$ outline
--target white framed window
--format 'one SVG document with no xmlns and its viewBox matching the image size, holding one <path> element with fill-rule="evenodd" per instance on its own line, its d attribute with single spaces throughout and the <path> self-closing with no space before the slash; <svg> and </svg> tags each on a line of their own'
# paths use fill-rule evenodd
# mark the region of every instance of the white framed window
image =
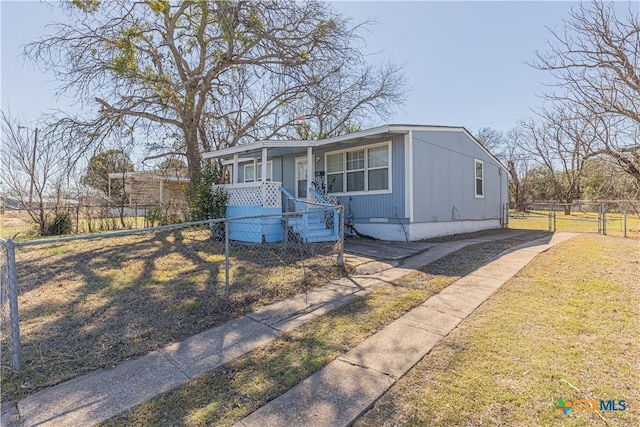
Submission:
<svg viewBox="0 0 640 427">
<path fill-rule="evenodd" d="M 327 192 L 335 194 L 347 194 L 376 192 L 381 193 L 387 193 L 391 191 L 391 142 L 325 153 L 325 172 Z"/>
<path fill-rule="evenodd" d="M 251 163 L 244 165 L 244 182 L 252 182 L 261 181 L 262 176 L 262 171 L 261 162 L 257 162 L 255 163 Z M 266 181 L 272 181 L 273 171 L 273 162 L 268 160 L 267 165 L 267 172 Z"/>
<path fill-rule="evenodd" d="M 484 168 L 483 161 L 474 158 L 474 165 L 475 187 L 475 198 L 484 198 Z"/>
<path fill-rule="evenodd" d="M 344 192 L 344 153 L 337 153 L 333 154 L 327 154 L 325 158 L 325 173 L 327 184 L 327 191 L 333 193 L 340 193 Z"/>
</svg>

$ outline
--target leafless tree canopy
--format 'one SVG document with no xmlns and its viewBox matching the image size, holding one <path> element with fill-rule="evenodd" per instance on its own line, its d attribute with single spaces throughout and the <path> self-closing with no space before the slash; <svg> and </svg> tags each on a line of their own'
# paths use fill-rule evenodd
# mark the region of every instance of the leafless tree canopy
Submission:
<svg viewBox="0 0 640 427">
<path fill-rule="evenodd" d="M 521 126 L 528 140 L 525 145 L 530 154 L 543 167 L 550 179 L 550 183 L 553 187 L 553 196 L 558 199 L 569 204 L 582 196 L 581 182 L 585 163 L 593 149 L 597 137 L 589 123 L 578 116 L 572 115 L 570 111 L 562 109 L 556 109 L 551 111 L 542 111 L 539 121 L 531 120 L 522 122 Z"/>
<path fill-rule="evenodd" d="M 485 126 L 479 129 L 474 135 L 479 142 L 488 150 L 495 155 L 503 148 L 504 142 L 504 135 L 499 131 L 490 127 Z"/>
<path fill-rule="evenodd" d="M 525 202 L 531 189 L 529 172 L 533 166 L 530 153 L 527 149 L 528 138 L 523 125 L 510 129 L 502 139 L 502 143 L 498 156 L 506 166 L 509 174 L 510 182 L 509 188 L 510 192 L 510 198 L 515 204 L 516 210 L 523 210 Z"/>
<path fill-rule="evenodd" d="M 77 141 L 79 150 L 106 138 L 117 127 L 148 135 L 148 146 L 153 152 L 185 155 L 192 178 L 200 175 L 201 151 L 232 146 L 253 140 L 295 136 L 296 123 L 304 120 L 319 137 L 341 134 L 354 125 L 368 124 L 373 118 L 387 115 L 396 104 L 403 102 L 404 78 L 399 68 L 393 65 L 374 66 L 367 63 L 361 49 L 363 41 L 359 34 L 365 24 L 356 24 L 332 11 L 329 3 L 317 1 L 186 1 L 180 2 L 111 0 L 67 3 L 74 23 L 52 25 L 52 35 L 27 46 L 25 53 L 42 67 L 52 69 L 60 82 L 60 91 L 74 96 L 88 107 L 97 104 L 99 111 L 93 116 L 64 118 L 57 128 L 69 140 Z"/>
<path fill-rule="evenodd" d="M 3 111 L 0 120 L 1 137 L 0 152 L 0 182 L 6 192 L 6 196 L 17 202 L 21 209 L 25 209 L 33 221 L 38 224 L 40 234 L 44 234 L 47 223 L 45 209 L 58 206 L 62 198 L 67 176 L 66 162 L 62 161 L 61 148 L 51 142 L 50 136 L 46 133 L 42 132 L 38 135 L 36 127 L 26 127 L 25 122 L 12 115 L 10 111 Z"/>
<path fill-rule="evenodd" d="M 589 4 L 582 4 L 572 12 L 566 21 L 562 32 L 553 32 L 547 52 L 537 54 L 536 68 L 550 72 L 558 83 L 546 97 L 555 103 L 562 105 L 584 120 L 590 122 L 598 138 L 592 148 L 591 155 L 604 155 L 614 160 L 640 184 L 640 7 L 637 2 L 629 2 L 623 11 L 620 3 L 605 3 L 594 1 Z"/>
</svg>

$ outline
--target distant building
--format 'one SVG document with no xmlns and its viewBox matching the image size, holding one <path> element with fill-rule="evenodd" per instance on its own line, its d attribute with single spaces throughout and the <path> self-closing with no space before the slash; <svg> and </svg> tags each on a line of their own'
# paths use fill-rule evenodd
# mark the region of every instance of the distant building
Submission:
<svg viewBox="0 0 640 427">
<path fill-rule="evenodd" d="M 187 208 L 186 191 L 190 184 L 190 180 L 186 169 L 171 169 L 164 171 L 146 171 L 119 173 L 109 173 L 109 181 L 125 179 L 125 191 L 129 196 L 128 204 L 131 208 L 152 206 L 157 205 L 161 206 L 166 213 L 181 213 Z"/>
</svg>

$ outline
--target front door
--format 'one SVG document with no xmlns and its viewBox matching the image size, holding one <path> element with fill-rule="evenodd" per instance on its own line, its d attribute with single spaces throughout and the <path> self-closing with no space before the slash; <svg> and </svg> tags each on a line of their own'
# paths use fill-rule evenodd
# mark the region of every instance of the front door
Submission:
<svg viewBox="0 0 640 427">
<path fill-rule="evenodd" d="M 301 199 L 307 199 L 307 191 L 308 169 L 307 160 L 306 156 L 301 158 L 296 158 L 295 165 L 296 195 L 295 193 L 296 198 Z"/>
</svg>

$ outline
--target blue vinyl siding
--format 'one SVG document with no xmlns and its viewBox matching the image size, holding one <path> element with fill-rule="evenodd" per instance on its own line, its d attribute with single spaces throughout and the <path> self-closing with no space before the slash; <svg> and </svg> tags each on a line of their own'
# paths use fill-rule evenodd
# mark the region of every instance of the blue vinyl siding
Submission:
<svg viewBox="0 0 640 427">
<path fill-rule="evenodd" d="M 293 156 L 282 157 L 282 182 L 284 187 L 293 195 L 295 195 L 295 157 Z"/>
<path fill-rule="evenodd" d="M 500 204 L 506 202 L 507 176 L 497 162 L 463 132 L 449 132 L 413 131 L 413 190 L 414 222 L 428 222 L 495 219 L 500 218 Z M 484 162 L 484 198 L 475 198 L 475 181 L 474 158 Z"/>
<path fill-rule="evenodd" d="M 340 150 L 371 145 L 391 141 L 392 173 L 391 179 L 392 193 L 388 194 L 376 194 L 344 195 L 338 197 L 339 203 L 346 207 L 351 196 L 351 209 L 353 213 L 355 222 L 369 222 L 370 218 L 387 218 L 390 223 L 400 221 L 408 221 L 405 212 L 405 192 L 404 165 L 405 160 L 404 135 L 394 135 L 396 136 L 377 139 L 370 139 L 365 142 L 352 144 L 344 143 L 328 145 L 316 148 L 313 152 L 314 156 L 319 157 L 320 161 L 315 162 L 316 182 L 320 183 L 324 175 L 324 166 L 325 153 Z M 283 158 L 284 182 L 287 189 L 294 189 L 294 157 Z"/>
</svg>

